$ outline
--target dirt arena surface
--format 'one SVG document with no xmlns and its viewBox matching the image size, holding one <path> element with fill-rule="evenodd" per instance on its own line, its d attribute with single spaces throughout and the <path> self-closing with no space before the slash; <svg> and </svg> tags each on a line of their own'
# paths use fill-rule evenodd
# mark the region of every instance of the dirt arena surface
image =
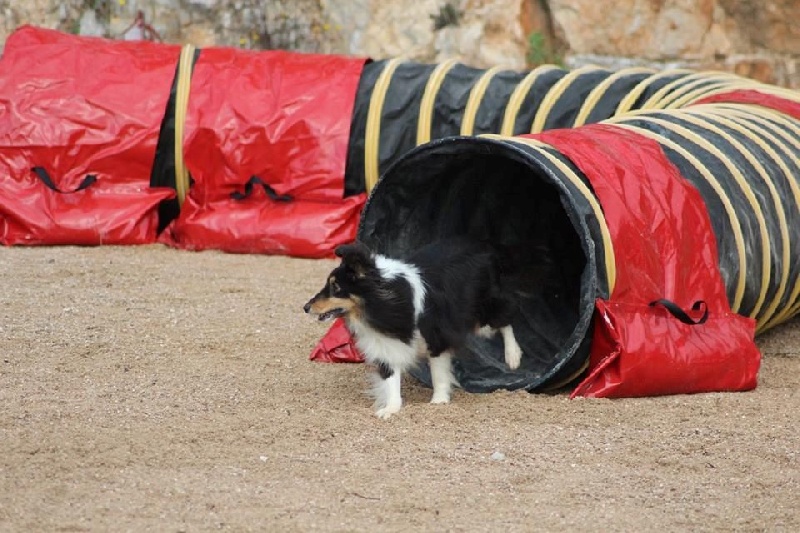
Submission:
<svg viewBox="0 0 800 533">
<path fill-rule="evenodd" d="M 794 321 L 759 339 L 765 356 L 756 392 L 622 400 L 570 400 L 566 397 L 502 392 L 482 396 L 456 392 L 450 406 L 428 405 L 430 391 L 408 380 L 404 385 L 406 405 L 400 415 L 384 422 L 374 417 L 366 397 L 365 366 L 310 363 L 307 355 L 327 328 L 302 313 L 302 305 L 320 286 L 334 262 L 176 251 L 158 246 L 136 247 L 0 249 L 0 267 L 5 285 L 0 294 L 0 528 L 4 531 L 599 531 L 800 531 L 800 321 Z"/>
</svg>

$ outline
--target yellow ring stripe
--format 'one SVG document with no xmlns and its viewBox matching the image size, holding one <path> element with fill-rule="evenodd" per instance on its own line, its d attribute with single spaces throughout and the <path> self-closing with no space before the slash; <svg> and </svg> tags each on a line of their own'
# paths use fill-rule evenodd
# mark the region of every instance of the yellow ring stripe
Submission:
<svg viewBox="0 0 800 533">
<path fill-rule="evenodd" d="M 398 66 L 406 60 L 402 58 L 395 58 L 386 63 L 373 88 L 368 109 L 365 130 L 364 165 L 366 192 L 370 192 L 379 179 L 379 156 L 380 134 L 380 125 L 383 106 L 392 77 Z"/>
<path fill-rule="evenodd" d="M 530 133 L 538 133 L 542 131 L 552 108 L 564 93 L 569 86 L 580 76 L 588 72 L 604 70 L 592 65 L 588 65 L 572 71 L 552 86 L 543 99 L 535 114 Z"/>
<path fill-rule="evenodd" d="M 744 134 L 748 131 L 752 131 L 769 140 L 778 147 L 787 156 L 792 160 L 796 169 L 800 169 L 800 158 L 795 154 L 800 152 L 800 139 L 787 135 L 777 127 L 761 117 L 749 115 L 732 110 L 716 110 L 713 105 L 709 105 L 707 112 L 716 116 L 729 118 L 732 127 Z M 800 214 L 800 188 L 794 179 L 792 171 L 788 168 L 782 157 L 770 146 L 759 139 L 759 143 L 772 159 L 782 170 L 792 191 L 796 208 Z M 763 330 L 771 328 L 788 319 L 788 314 L 800 295 L 800 277 L 794 281 L 794 287 L 789 296 L 786 306 L 764 324 Z M 785 141 L 794 143 L 794 150 L 793 150 L 773 133 L 779 133 Z"/>
<path fill-rule="evenodd" d="M 701 94 L 696 98 L 687 102 L 687 104 L 691 104 L 698 100 L 708 97 L 723 94 L 737 90 L 754 90 L 761 93 L 774 95 L 800 104 L 800 94 L 794 91 L 753 81 L 753 80 L 742 79 L 737 83 L 730 85 L 705 93 Z M 739 104 L 742 105 L 754 105 L 760 107 L 764 107 L 757 104 Z M 736 104 L 736 102 L 730 102 L 730 104 Z"/>
<path fill-rule="evenodd" d="M 630 111 L 638 98 L 645 92 L 647 88 L 655 82 L 665 77 L 678 74 L 687 74 L 693 71 L 686 69 L 670 69 L 658 73 L 643 80 L 630 90 L 626 97 L 621 100 L 615 112 L 615 115 L 621 115 Z M 682 76 L 677 79 L 682 79 L 686 76 Z"/>
<path fill-rule="evenodd" d="M 719 103 L 718 103 L 712 104 L 704 104 L 728 111 L 736 111 L 747 114 L 752 117 L 777 122 L 796 133 L 800 133 L 800 119 L 789 118 L 783 113 L 773 108 L 760 106 L 756 104 Z"/>
<path fill-rule="evenodd" d="M 436 97 L 446 75 L 458 62 L 454 59 L 450 59 L 440 64 L 434 69 L 429 78 L 424 90 L 420 106 L 417 133 L 417 145 L 423 144 L 430 141 L 431 137 L 432 120 L 435 101 Z"/>
<path fill-rule="evenodd" d="M 559 70 L 559 68 L 553 65 L 545 65 L 537 68 L 528 73 L 523 79 L 515 88 L 505 108 L 503 121 L 500 133 L 503 135 L 510 136 L 514 134 L 514 127 L 523 102 L 538 77 L 550 71 Z"/>
<path fill-rule="evenodd" d="M 687 94 L 702 94 L 714 90 L 718 88 L 740 83 L 742 78 L 732 74 L 720 73 L 715 74 L 711 73 L 707 78 L 697 80 L 677 89 L 664 97 L 658 103 L 658 107 L 662 109 L 683 107 L 675 104 L 675 103 L 684 99 Z M 709 82 L 704 85 L 703 82 Z"/>
<path fill-rule="evenodd" d="M 705 118 L 717 121 L 730 128 L 738 131 L 757 144 L 766 152 L 770 149 L 764 141 L 742 127 L 723 116 L 708 116 L 700 112 L 689 113 L 686 109 L 681 115 L 681 119 L 699 126 L 715 133 L 728 142 L 750 163 L 763 180 L 771 197 L 779 227 L 782 244 L 781 257 L 781 275 L 778 287 L 774 297 L 757 321 L 757 331 L 761 333 L 765 324 L 774 314 L 777 307 L 785 294 L 788 281 L 790 266 L 790 247 L 788 223 L 779 193 L 767 170 L 755 156 L 738 140 L 722 129 L 712 123 L 701 120 Z"/>
<path fill-rule="evenodd" d="M 769 279 L 771 279 L 771 249 L 767 225 L 760 207 L 754 194 L 747 183 L 740 169 L 733 165 L 717 147 L 701 136 L 682 126 L 660 119 L 647 116 L 647 120 L 673 131 L 683 137 L 689 139 L 697 145 L 715 157 L 728 169 L 751 208 L 759 227 L 759 231 L 762 242 L 762 273 L 761 286 L 756 303 L 749 316 L 755 318 L 760 311 L 765 301 Z M 675 111 L 664 111 L 661 113 L 670 113 L 680 119 L 681 115 Z"/>
<path fill-rule="evenodd" d="M 605 121 L 620 127 L 627 128 L 653 140 L 675 151 L 688 161 L 706 180 L 716 193 L 722 204 L 728 217 L 731 227 L 740 267 L 737 278 L 737 282 L 734 294 L 734 300 L 731 306 L 735 313 L 740 308 L 745 288 L 747 260 L 744 238 L 739 221 L 736 216 L 732 205 L 724 190 L 711 172 L 692 154 L 682 146 L 667 138 L 641 127 L 620 122 Z M 620 121 L 628 117 L 619 117 Z"/>
<path fill-rule="evenodd" d="M 662 109 L 666 107 L 668 102 L 706 82 L 718 79 L 736 79 L 737 77 L 732 74 L 709 71 L 707 72 L 699 72 L 674 80 L 662 87 L 646 100 L 641 107 L 643 109 Z"/>
<path fill-rule="evenodd" d="M 800 139 L 800 126 L 798 126 L 797 120 L 789 118 L 778 110 L 753 104 L 741 104 L 730 103 L 726 104 L 708 104 L 729 112 L 743 113 L 753 120 L 757 120 L 766 126 L 773 128 L 774 132 L 796 147 L 798 147 L 798 139 Z M 793 304 L 791 308 L 781 314 L 781 319 L 787 319 L 797 314 L 800 310 L 800 301 Z M 795 134 L 792 135 L 782 129 L 778 125 L 791 131 Z"/>
<path fill-rule="evenodd" d="M 189 44 L 182 47 L 179 59 L 178 77 L 176 87 L 175 114 L 174 149 L 175 167 L 175 179 L 176 193 L 179 205 L 182 205 L 189 188 L 189 173 L 185 165 L 183 149 L 183 142 L 186 118 L 191 85 L 192 66 L 195 49 L 194 45 Z"/>
<path fill-rule="evenodd" d="M 488 87 L 495 75 L 502 70 L 502 67 L 497 66 L 485 71 L 471 89 L 465 109 L 460 131 L 461 135 L 472 135 L 474 131 L 474 125 L 479 108 Z"/>
<path fill-rule="evenodd" d="M 742 105 L 743 106 L 731 105 L 719 106 L 724 107 L 726 111 L 733 111 L 745 114 L 751 121 L 756 121 L 766 127 L 770 128 L 783 139 L 794 146 L 795 151 L 787 149 L 786 153 L 798 164 L 798 158 L 794 154 L 800 150 L 800 128 L 794 120 L 787 117 L 770 109 L 756 106 Z M 800 311 L 800 301 L 793 303 L 778 316 L 780 321 L 786 320 L 796 314 Z M 794 135 L 792 135 L 778 127 L 778 125 L 782 126 L 793 131 Z M 797 296 L 798 287 L 795 287 L 791 299 L 794 300 Z M 790 183 L 794 179 L 790 177 Z"/>
<path fill-rule="evenodd" d="M 656 72 L 650 68 L 626 68 L 618 71 L 611 75 L 592 90 L 586 98 L 579 111 L 572 126 L 576 127 L 584 125 L 586 121 L 598 102 L 607 91 L 611 87 L 613 83 L 626 76 L 637 74 L 650 73 Z"/>
<path fill-rule="evenodd" d="M 683 94 L 676 98 L 663 108 L 678 109 L 685 108 L 692 102 L 711 94 L 715 94 L 720 91 L 726 92 L 732 90 L 732 88 L 741 88 L 745 86 L 749 83 L 756 84 L 756 82 L 751 82 L 742 78 L 734 78 L 727 80 L 720 80 L 708 85 L 696 88 Z"/>
<path fill-rule="evenodd" d="M 543 148 L 554 148 L 543 142 L 533 139 L 518 137 L 506 137 L 499 135 L 482 135 L 482 137 L 523 144 L 534 149 L 548 159 L 580 192 L 590 205 L 599 226 L 604 246 L 604 263 L 606 267 L 606 272 L 609 297 L 613 292 L 616 281 L 616 264 L 613 243 L 601 206 L 592 192 L 575 173 L 565 163 L 554 156 Z"/>
</svg>

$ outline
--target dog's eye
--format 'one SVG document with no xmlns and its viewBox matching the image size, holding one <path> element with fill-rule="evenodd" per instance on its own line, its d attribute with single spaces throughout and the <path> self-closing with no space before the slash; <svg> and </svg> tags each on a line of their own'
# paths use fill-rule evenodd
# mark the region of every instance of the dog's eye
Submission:
<svg viewBox="0 0 800 533">
<path fill-rule="evenodd" d="M 332 281 L 330 287 L 331 285 L 331 289 L 332 293 L 336 293 L 340 292 L 340 288 L 339 284 L 335 281 Z"/>
</svg>

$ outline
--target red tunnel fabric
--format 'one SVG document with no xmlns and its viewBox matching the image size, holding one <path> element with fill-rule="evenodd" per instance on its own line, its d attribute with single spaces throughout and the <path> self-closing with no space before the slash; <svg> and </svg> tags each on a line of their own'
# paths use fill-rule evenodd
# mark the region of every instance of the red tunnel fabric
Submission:
<svg viewBox="0 0 800 533">
<path fill-rule="evenodd" d="M 556 148 L 570 159 L 587 177 L 602 208 L 611 236 L 615 255 L 616 283 L 608 301 L 598 300 L 588 375 L 573 391 L 572 396 L 607 397 L 628 397 L 683 393 L 748 390 L 755 387 L 761 356 L 754 343 L 755 321 L 732 312 L 727 300 L 724 284 L 719 270 L 716 241 L 705 205 L 698 191 L 680 175 L 656 142 L 622 128 L 599 124 L 568 130 L 555 130 L 532 136 Z M 670 301 L 687 311 L 697 302 L 704 302 L 709 319 L 701 324 L 684 324 L 662 306 L 650 304 L 660 298 Z"/>
<path fill-rule="evenodd" d="M 139 244 L 155 241 L 157 226 L 157 205 L 174 194 L 171 188 L 150 188 L 149 181 L 160 127 L 180 48 L 149 43 L 112 42 L 94 38 L 85 38 L 24 26 L 9 36 L 0 65 L 0 244 Z M 31 170 L 39 166 L 51 179 L 55 189 L 51 188 Z M 96 181 L 83 190 L 76 190 L 88 175 L 95 175 Z M 76 74 L 65 77 L 65 69 Z"/>
<path fill-rule="evenodd" d="M 306 257 L 329 257 L 337 245 L 354 240 L 365 195 L 343 198 L 345 165 L 353 106 L 364 59 L 331 55 L 302 54 L 279 51 L 257 52 L 225 48 L 211 48 L 202 51 L 194 68 L 185 128 L 184 159 L 193 181 L 179 216 L 165 231 L 162 241 L 181 248 L 196 250 L 212 248 L 231 252 L 254 253 L 276 253 Z M 255 176 L 284 201 L 276 201 L 265 194 L 266 187 L 255 187 L 247 198 L 237 199 L 231 196 L 243 192 L 246 183 Z"/>
</svg>

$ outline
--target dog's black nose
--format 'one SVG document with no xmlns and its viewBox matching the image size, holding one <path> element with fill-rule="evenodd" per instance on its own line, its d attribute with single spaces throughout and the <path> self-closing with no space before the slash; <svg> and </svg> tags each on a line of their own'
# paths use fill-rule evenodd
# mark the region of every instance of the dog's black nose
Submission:
<svg viewBox="0 0 800 533">
<path fill-rule="evenodd" d="M 303 308 L 305 312 L 305 313 L 309 313 L 311 308 L 311 302 L 309 302 L 305 304 Z"/>
</svg>

